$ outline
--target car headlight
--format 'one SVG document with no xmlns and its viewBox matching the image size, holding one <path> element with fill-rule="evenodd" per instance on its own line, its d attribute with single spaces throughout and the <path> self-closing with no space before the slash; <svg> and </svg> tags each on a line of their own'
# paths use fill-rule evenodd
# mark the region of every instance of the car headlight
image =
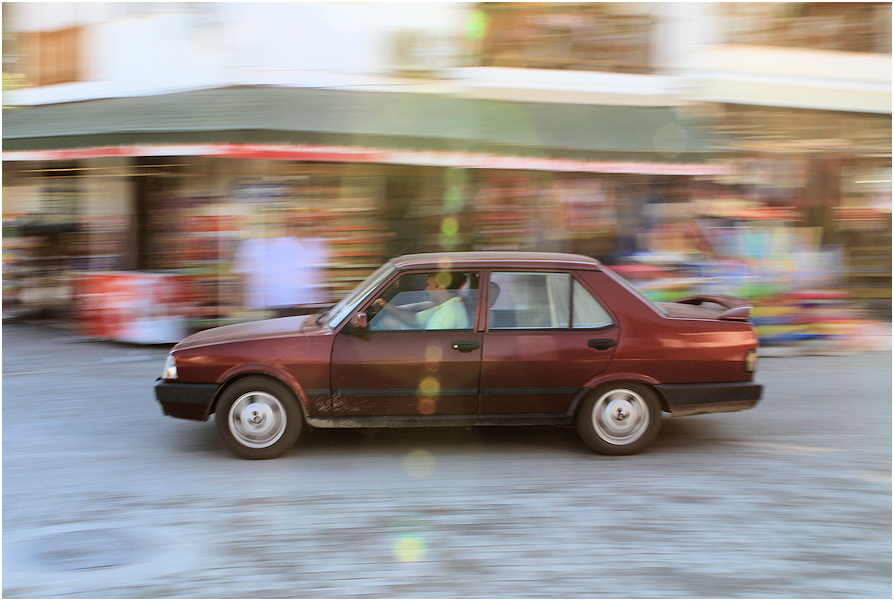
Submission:
<svg viewBox="0 0 894 601">
<path fill-rule="evenodd" d="M 166 359 L 163 371 L 162 378 L 164 380 L 174 380 L 178 378 L 176 362 L 175 356 L 173 354 L 169 354 Z"/>
</svg>

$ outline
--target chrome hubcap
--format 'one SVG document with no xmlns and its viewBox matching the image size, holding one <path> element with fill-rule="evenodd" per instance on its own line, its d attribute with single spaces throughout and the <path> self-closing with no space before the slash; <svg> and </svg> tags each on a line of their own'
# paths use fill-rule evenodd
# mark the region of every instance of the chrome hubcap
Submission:
<svg viewBox="0 0 894 601">
<path fill-rule="evenodd" d="M 634 391 L 626 389 L 617 389 L 608 392 L 601 396 L 594 405 L 592 420 L 594 428 L 599 437 L 607 442 L 620 445 L 632 443 L 641 437 L 648 427 L 649 421 L 648 407 L 642 397 Z"/>
<path fill-rule="evenodd" d="M 233 404 L 229 412 L 228 421 L 230 431 L 239 443 L 247 447 L 256 448 L 264 448 L 273 444 L 282 437 L 286 427 L 285 409 L 281 402 L 274 396 L 264 392 L 250 392 L 239 397 Z"/>
</svg>

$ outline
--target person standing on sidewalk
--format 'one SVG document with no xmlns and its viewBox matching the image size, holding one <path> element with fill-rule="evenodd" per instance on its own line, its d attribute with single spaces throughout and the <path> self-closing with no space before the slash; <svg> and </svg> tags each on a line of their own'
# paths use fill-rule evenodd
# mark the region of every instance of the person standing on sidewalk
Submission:
<svg viewBox="0 0 894 601">
<path fill-rule="evenodd" d="M 284 211 L 267 211 L 263 223 L 263 236 L 246 239 L 239 247 L 235 256 L 232 270 L 242 280 L 243 304 L 245 309 L 272 311 L 278 317 L 300 314 L 303 306 L 326 303 L 325 287 L 328 250 L 324 240 L 306 235 L 311 232 L 310 224 L 300 222 Z"/>
</svg>

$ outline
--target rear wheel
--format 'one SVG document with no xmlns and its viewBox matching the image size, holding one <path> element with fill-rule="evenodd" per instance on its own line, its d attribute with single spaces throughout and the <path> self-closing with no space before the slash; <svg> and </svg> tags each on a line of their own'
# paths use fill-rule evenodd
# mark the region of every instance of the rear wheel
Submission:
<svg viewBox="0 0 894 601">
<path fill-rule="evenodd" d="M 265 459 L 277 457 L 293 446 L 302 429 L 303 419 L 299 404 L 291 390 L 279 381 L 253 376 L 236 382 L 224 390 L 216 408 L 215 423 L 223 441 L 230 450 L 240 457 L 252 459 Z"/>
<path fill-rule="evenodd" d="M 638 453 L 650 445 L 656 438 L 660 428 L 661 418 L 661 409 L 655 393 L 647 386 L 635 383 L 614 383 L 598 389 L 588 396 L 582 405 L 577 417 L 577 429 L 582 439 L 590 448 L 599 453 L 609 455 L 626 455 Z"/>
</svg>

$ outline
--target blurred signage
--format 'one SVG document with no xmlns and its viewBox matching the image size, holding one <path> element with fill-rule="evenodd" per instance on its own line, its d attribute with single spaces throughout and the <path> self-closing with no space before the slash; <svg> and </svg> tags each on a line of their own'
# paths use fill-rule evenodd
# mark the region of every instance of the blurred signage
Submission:
<svg viewBox="0 0 894 601">
<path fill-rule="evenodd" d="M 156 344 L 177 342 L 186 336 L 186 314 L 191 304 L 190 281 L 188 276 L 177 274 L 159 274 L 136 272 L 92 272 L 78 274 L 74 287 L 78 334 L 89 338 L 120 341 L 142 344 Z"/>
</svg>

